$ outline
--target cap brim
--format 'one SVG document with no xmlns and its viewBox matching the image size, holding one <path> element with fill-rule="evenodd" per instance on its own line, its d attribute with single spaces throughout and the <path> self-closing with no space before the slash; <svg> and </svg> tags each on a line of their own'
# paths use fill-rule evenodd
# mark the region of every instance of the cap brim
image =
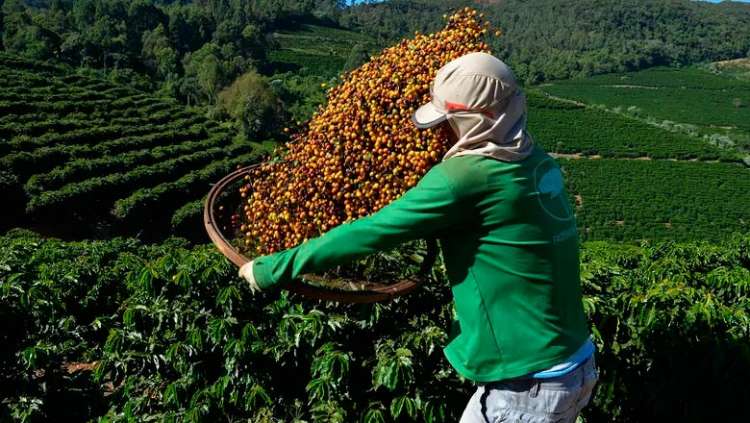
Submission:
<svg viewBox="0 0 750 423">
<path fill-rule="evenodd" d="M 417 128 L 424 129 L 433 127 L 445 121 L 447 118 L 446 114 L 438 111 L 432 103 L 427 103 L 416 110 L 412 117 L 412 121 Z"/>
</svg>

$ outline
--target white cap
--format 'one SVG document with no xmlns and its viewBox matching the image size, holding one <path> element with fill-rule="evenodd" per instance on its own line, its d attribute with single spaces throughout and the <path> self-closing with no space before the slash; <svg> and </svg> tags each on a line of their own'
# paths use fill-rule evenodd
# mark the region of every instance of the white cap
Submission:
<svg viewBox="0 0 750 423">
<path fill-rule="evenodd" d="M 446 120 L 449 113 L 465 112 L 482 113 L 494 116 L 498 108 L 497 106 L 516 93 L 518 86 L 512 71 L 504 62 L 487 53 L 476 52 L 465 55 L 448 63 L 439 70 L 430 89 L 432 99 L 430 103 L 424 105 L 417 109 L 413 115 L 412 120 L 418 128 L 428 128 L 433 127 Z"/>
</svg>

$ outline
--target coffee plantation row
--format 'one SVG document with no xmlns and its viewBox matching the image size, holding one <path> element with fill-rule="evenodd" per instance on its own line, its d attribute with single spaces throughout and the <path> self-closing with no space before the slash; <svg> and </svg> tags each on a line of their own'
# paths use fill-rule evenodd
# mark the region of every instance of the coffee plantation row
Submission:
<svg viewBox="0 0 750 423">
<path fill-rule="evenodd" d="M 123 153 L 115 156 L 90 159 L 75 159 L 68 162 L 63 166 L 58 166 L 47 173 L 32 175 L 25 185 L 26 192 L 37 195 L 46 190 L 57 189 L 70 182 L 79 181 L 104 174 L 126 170 L 136 165 L 147 165 L 175 157 L 179 157 L 182 153 L 190 153 L 201 149 L 214 147 L 221 144 L 222 139 L 209 139 L 185 142 L 174 146 L 167 146 L 155 147 L 150 150 L 139 150 Z"/>
<path fill-rule="evenodd" d="M 698 67 L 690 67 L 682 69 L 664 68 L 654 68 L 636 72 L 610 74 L 545 84 L 541 89 L 550 94 L 587 103 L 604 105 L 610 108 L 619 107 L 624 110 L 630 108 L 634 113 L 661 121 L 666 120 L 695 126 L 701 133 L 710 134 L 714 133 L 729 134 L 742 149 L 750 152 L 750 81 L 739 79 L 731 76 L 712 73 L 707 69 Z"/>
<path fill-rule="evenodd" d="M 232 130 L 180 105 L 173 100 L 154 97 L 134 89 L 90 76 L 76 74 L 66 67 L 0 54 L 0 188 L 11 204 L 4 226 L 30 221 L 42 227 L 62 227 L 67 225 L 94 226 L 109 221 L 121 233 L 128 228 L 142 228 L 145 223 L 157 223 L 160 234 L 167 234 L 172 214 L 183 205 L 202 198 L 212 183 L 234 167 L 253 163 L 267 146 L 253 143 L 234 143 Z M 73 229 L 80 236 L 91 231 Z M 169 197 L 160 203 L 160 194 Z"/>
<path fill-rule="evenodd" d="M 619 158 L 640 158 L 689 160 L 738 162 L 740 158 L 736 151 L 717 148 L 700 138 L 667 131 L 634 119 L 630 119 L 617 114 L 571 102 L 562 101 L 547 97 L 533 90 L 529 95 L 529 128 L 535 139 L 550 152 Z"/>
<path fill-rule="evenodd" d="M 206 181 L 217 181 L 237 167 L 250 163 L 257 158 L 257 153 L 253 151 L 246 154 L 237 154 L 236 149 L 231 148 L 227 150 L 234 156 L 222 161 L 215 162 L 199 170 L 188 173 L 176 180 L 163 183 L 152 188 L 141 188 L 132 193 L 129 197 L 117 200 L 112 211 L 115 216 L 121 219 L 137 219 L 147 216 L 156 207 L 190 205 L 184 203 L 185 197 L 198 190 L 205 187 Z M 174 222 L 177 213 L 171 217 Z M 198 200 L 201 205 L 202 210 L 202 200 Z"/>
<path fill-rule="evenodd" d="M 282 291 L 252 295 L 244 282 L 236 277 L 236 270 L 210 246 L 192 247 L 176 238 L 159 245 L 147 245 L 135 240 L 118 238 L 107 241 L 64 242 L 17 230 L 0 237 L 0 316 L 4 323 L 0 361 L 0 421 L 135 421 L 380 422 L 399 421 L 456 422 L 473 388 L 453 372 L 441 352 L 451 318 L 450 291 L 441 265 L 435 266 L 435 281 L 396 301 L 374 305 L 342 305 L 306 301 Z M 738 236 L 721 244 L 652 243 L 635 246 L 598 242 L 585 244 L 582 255 L 584 306 L 592 324 L 602 376 L 593 405 L 584 412 L 588 421 L 706 421 L 730 416 L 745 422 L 750 416 L 743 402 L 743 387 L 750 369 L 750 238 Z"/>
<path fill-rule="evenodd" d="M 143 186 L 145 184 L 160 183 L 169 181 L 196 168 L 204 166 L 229 155 L 244 154 L 253 150 L 251 145 L 237 145 L 230 147 L 220 146 L 179 156 L 173 159 L 161 161 L 154 164 L 139 166 L 120 173 L 106 174 L 81 181 L 69 183 L 57 190 L 43 192 L 32 198 L 27 207 L 28 210 L 33 212 L 41 208 L 49 208 L 77 202 L 88 202 L 112 192 L 118 192 L 127 191 L 131 187 Z"/>
<path fill-rule="evenodd" d="M 632 241 L 644 238 L 670 240 L 718 240 L 735 232 L 750 233 L 750 169 L 737 164 L 644 160 L 615 160 L 611 159 L 591 160 L 559 159 L 565 174 L 572 205 L 575 203 L 580 235 L 583 239 Z"/>
</svg>

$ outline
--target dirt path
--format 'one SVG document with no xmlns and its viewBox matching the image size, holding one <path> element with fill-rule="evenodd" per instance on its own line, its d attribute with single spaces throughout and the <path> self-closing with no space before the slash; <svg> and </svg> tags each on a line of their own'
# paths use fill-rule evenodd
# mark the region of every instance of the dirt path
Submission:
<svg viewBox="0 0 750 423">
<path fill-rule="evenodd" d="M 579 159 L 599 160 L 605 158 L 600 155 L 584 155 L 580 153 L 547 153 L 554 158 Z M 641 156 L 639 157 L 611 157 L 606 159 L 619 160 L 634 160 L 647 161 L 654 160 L 650 157 L 646 156 Z M 698 161 L 695 159 L 690 159 L 688 160 L 680 160 L 683 161 Z M 665 159 L 670 160 L 678 161 L 680 159 Z"/>
<path fill-rule="evenodd" d="M 607 157 L 606 159 L 613 160 L 642 161 L 647 161 L 658 160 L 662 161 L 685 162 L 717 163 L 719 163 L 719 160 L 701 160 L 696 158 L 686 159 L 671 158 L 659 159 L 654 159 L 648 156 L 640 156 L 638 157 Z M 601 155 L 586 155 L 579 153 L 547 153 L 554 158 L 560 158 L 576 160 L 580 159 L 597 160 L 604 159 Z"/>
<path fill-rule="evenodd" d="M 652 90 L 656 90 L 660 89 L 660 87 L 648 86 L 640 85 L 618 84 L 614 85 L 602 85 L 603 87 L 616 88 L 640 89 Z"/>
</svg>

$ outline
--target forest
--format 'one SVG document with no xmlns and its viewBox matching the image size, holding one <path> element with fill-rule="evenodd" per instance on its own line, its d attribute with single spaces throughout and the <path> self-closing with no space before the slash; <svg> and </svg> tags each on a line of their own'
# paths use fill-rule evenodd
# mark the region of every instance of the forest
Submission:
<svg viewBox="0 0 750 423">
<path fill-rule="evenodd" d="M 165 1 L 85 0 L 68 1 L 62 0 L 3 0 L 0 28 L 4 50 L 36 59 L 50 59 L 127 74 L 124 78 L 152 85 L 187 102 L 213 102 L 221 88 L 228 85 L 240 75 L 252 70 L 274 71 L 267 66 L 277 42 L 272 33 L 297 28 L 305 22 L 343 28 L 371 37 L 382 47 L 415 30 L 424 32 L 436 29 L 443 13 L 469 4 L 487 13 L 492 22 L 504 31 L 505 37 L 491 46 L 498 56 L 513 64 L 517 76 L 528 83 L 610 72 L 635 70 L 658 65 L 681 65 L 750 56 L 750 5 L 728 2 L 716 5 L 686 0 L 627 1 L 607 2 L 596 0 L 538 0 L 531 2 L 517 0 L 477 2 L 468 0 L 428 1 L 396 0 L 351 6 L 340 0 Z M 354 41 L 349 47 L 354 63 L 366 45 Z M 344 70 L 343 64 L 334 62 L 333 73 Z"/>
</svg>

